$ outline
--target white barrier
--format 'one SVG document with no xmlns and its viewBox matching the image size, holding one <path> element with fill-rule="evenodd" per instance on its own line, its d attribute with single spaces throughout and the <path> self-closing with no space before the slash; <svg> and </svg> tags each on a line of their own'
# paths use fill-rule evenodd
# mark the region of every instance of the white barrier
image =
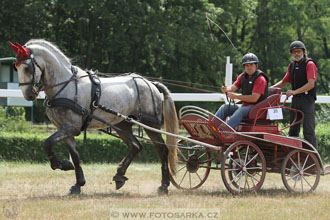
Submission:
<svg viewBox="0 0 330 220">
<path fill-rule="evenodd" d="M 0 97 L 17 98 L 24 98 L 24 97 L 21 90 L 4 89 L 0 89 Z M 41 92 L 38 97 L 40 99 L 44 99 L 45 97 L 45 96 L 44 92 Z"/>
<path fill-rule="evenodd" d="M 224 94 L 220 93 L 171 93 L 172 96 L 174 101 L 178 101 L 209 102 L 224 102 L 226 99 Z M 17 98 L 23 98 L 23 94 L 22 94 L 21 90 L 16 90 L 0 89 L 0 97 Z M 329 104 L 330 102 L 330 96 L 317 96 L 316 104 L 317 103 Z M 44 92 L 41 92 L 38 97 L 38 99 L 43 99 L 46 97 L 45 96 Z M 284 94 L 281 98 L 281 102 L 285 101 L 285 97 Z M 291 96 L 287 101 L 287 103 L 291 103 Z"/>
</svg>

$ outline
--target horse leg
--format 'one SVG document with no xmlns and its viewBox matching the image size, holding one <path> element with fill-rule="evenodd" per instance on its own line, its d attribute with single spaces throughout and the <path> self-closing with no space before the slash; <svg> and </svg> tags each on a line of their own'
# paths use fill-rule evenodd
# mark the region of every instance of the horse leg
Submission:
<svg viewBox="0 0 330 220">
<path fill-rule="evenodd" d="M 113 177 L 113 181 L 115 181 L 117 190 L 121 188 L 125 183 L 128 179 L 128 178 L 124 176 L 128 167 L 137 154 L 141 151 L 143 147 L 139 142 L 134 136 L 132 132 L 132 126 L 131 124 L 124 121 L 117 125 L 115 125 L 121 129 L 121 130 L 116 132 L 120 137 L 126 144 L 129 148 L 129 152 L 127 156 L 121 161 L 117 168 L 117 172 L 115 176 Z"/>
<path fill-rule="evenodd" d="M 157 150 L 161 163 L 161 167 L 162 175 L 161 185 L 158 189 L 158 195 L 167 195 L 168 193 L 168 187 L 170 184 L 170 174 L 168 164 L 168 150 L 160 133 L 158 133 L 148 130 L 146 130 L 147 135 L 149 136 Z"/>
<path fill-rule="evenodd" d="M 45 149 L 49 158 L 51 167 L 53 170 L 58 169 L 64 170 L 64 171 L 68 170 L 72 170 L 75 169 L 76 173 L 77 181 L 77 185 L 78 183 L 79 187 L 85 184 L 85 181 L 83 173 L 81 168 L 79 164 L 79 155 L 77 151 L 75 149 L 75 145 L 74 136 L 80 133 L 78 132 L 81 132 L 77 130 L 71 127 L 72 126 L 68 127 L 64 126 L 52 135 L 46 139 L 45 144 Z M 75 167 L 73 167 L 72 163 L 66 160 L 59 161 L 53 151 L 53 147 L 57 142 L 61 141 L 63 140 L 69 145 L 70 153 L 72 157 L 75 164 Z M 78 193 L 78 189 L 74 191 Z M 80 187 L 79 190 L 80 192 Z"/>
<path fill-rule="evenodd" d="M 80 165 L 80 159 L 79 154 L 76 148 L 76 143 L 74 137 L 70 137 L 64 140 L 64 142 L 68 145 L 71 157 L 74 164 L 75 173 L 76 177 L 76 184 L 71 187 L 68 194 L 79 194 L 81 191 L 81 186 L 84 186 L 86 181 L 85 180 L 84 174 L 82 169 Z M 69 163 L 72 165 L 70 161 Z"/>
<path fill-rule="evenodd" d="M 62 127 L 56 132 L 45 140 L 45 149 L 47 153 L 48 158 L 49 158 L 51 167 L 53 170 L 58 169 L 65 170 L 63 171 L 69 170 L 73 170 L 74 168 L 70 161 L 65 160 L 59 161 L 53 151 L 53 147 L 56 143 L 65 139 L 69 137 L 72 137 L 77 134 L 77 131 L 69 127 Z M 78 131 L 78 135 L 79 133 L 81 131 Z"/>
</svg>

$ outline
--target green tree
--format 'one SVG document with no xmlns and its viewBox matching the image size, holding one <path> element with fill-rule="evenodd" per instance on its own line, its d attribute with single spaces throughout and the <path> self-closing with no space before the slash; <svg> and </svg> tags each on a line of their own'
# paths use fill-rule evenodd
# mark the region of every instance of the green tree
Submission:
<svg viewBox="0 0 330 220">
<path fill-rule="evenodd" d="M 230 56 L 234 66 L 234 77 L 242 71 L 241 58 L 245 53 L 250 52 L 256 53 L 260 59 L 260 68 L 269 75 L 271 85 L 283 77 L 291 57 L 288 51 L 289 43 L 296 39 L 304 40 L 310 55 L 318 64 L 318 81 L 319 93 L 329 93 L 329 42 L 330 8 L 325 6 L 329 0 L 321 0 L 316 2 L 299 0 L 290 1 L 286 0 L 248 0 L 244 1 L 232 0 L 225 1 L 215 0 L 157 0 L 153 1 L 133 0 L 120 1 L 110 0 L 53 0 L 45 2 L 41 0 L 18 0 L 14 1 L 4 0 L 0 6 L 1 19 L 0 42 L 0 57 L 6 57 L 14 55 L 6 40 L 16 41 L 23 44 L 31 38 L 43 38 L 56 43 L 63 52 L 72 59 L 73 64 L 86 68 L 98 69 L 102 72 L 138 72 L 143 75 L 219 86 L 223 83 L 225 71 L 226 56 Z M 213 35 L 212 41 L 205 16 L 206 14 L 220 26 L 222 30 L 213 24 L 209 24 Z M 184 89 L 171 88 L 174 92 L 188 91 Z M 234 43 L 235 49 L 227 37 Z"/>
</svg>

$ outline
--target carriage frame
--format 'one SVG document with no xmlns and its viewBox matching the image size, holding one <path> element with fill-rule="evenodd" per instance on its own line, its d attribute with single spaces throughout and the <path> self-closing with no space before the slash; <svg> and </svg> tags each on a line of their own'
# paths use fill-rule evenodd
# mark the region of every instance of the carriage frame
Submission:
<svg viewBox="0 0 330 220">
<path fill-rule="evenodd" d="M 321 175 L 325 175 L 330 173 L 329 166 L 324 166 L 322 159 L 316 148 L 303 138 L 295 137 L 290 137 L 285 134 L 284 130 L 294 125 L 302 122 L 304 112 L 285 106 L 286 99 L 281 106 L 279 103 L 281 93 L 276 97 L 274 102 L 265 101 L 266 105 L 256 110 L 256 114 L 253 120 L 247 118 L 236 127 L 236 131 L 223 121 L 207 110 L 194 106 L 185 106 L 180 109 L 179 114 L 180 122 L 189 134 L 192 139 L 218 147 L 218 149 L 212 149 L 202 144 L 190 144 L 184 140 L 180 140 L 178 152 L 179 158 L 178 164 L 181 165 L 178 169 L 176 175 L 171 176 L 172 184 L 180 189 L 197 189 L 206 181 L 211 169 L 220 170 L 223 182 L 226 188 L 233 194 L 240 194 L 246 192 L 256 192 L 261 188 L 265 180 L 266 172 L 276 173 L 280 173 L 284 185 L 289 192 L 298 193 L 302 193 L 311 192 L 315 190 L 319 182 Z M 287 109 L 295 112 L 296 117 L 292 124 L 280 129 L 278 120 L 271 120 L 264 118 L 268 110 L 275 108 Z M 297 114 L 302 114 L 302 118 L 297 122 Z"/>
</svg>

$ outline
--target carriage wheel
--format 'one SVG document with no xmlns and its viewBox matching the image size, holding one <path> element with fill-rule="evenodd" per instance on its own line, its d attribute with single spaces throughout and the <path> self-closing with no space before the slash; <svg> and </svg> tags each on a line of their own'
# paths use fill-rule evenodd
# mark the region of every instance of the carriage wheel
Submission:
<svg viewBox="0 0 330 220">
<path fill-rule="evenodd" d="M 234 194 L 239 194 L 245 192 L 251 192 L 256 191 L 260 189 L 264 181 L 266 173 L 266 163 L 265 158 L 262 152 L 258 146 L 251 142 L 247 141 L 239 141 L 232 144 L 226 151 L 223 160 L 222 159 L 221 173 L 224 184 L 229 191 Z"/>
<path fill-rule="evenodd" d="M 200 187 L 206 180 L 209 174 L 211 165 L 211 161 L 210 154 L 208 151 L 197 149 L 192 150 L 190 149 L 185 149 L 184 147 L 190 147 L 193 145 L 181 140 L 178 145 L 183 147 L 182 148 L 179 147 L 177 151 L 178 157 L 177 170 L 175 176 L 170 176 L 172 184 L 179 189 L 196 189 Z"/>
<path fill-rule="evenodd" d="M 320 166 L 318 161 L 316 157 L 313 153 L 307 152 L 300 150 L 293 150 L 286 156 L 282 164 L 281 174 L 284 185 L 289 192 L 298 193 L 298 192 L 302 193 L 311 192 L 315 190 L 319 182 L 320 178 Z"/>
</svg>

